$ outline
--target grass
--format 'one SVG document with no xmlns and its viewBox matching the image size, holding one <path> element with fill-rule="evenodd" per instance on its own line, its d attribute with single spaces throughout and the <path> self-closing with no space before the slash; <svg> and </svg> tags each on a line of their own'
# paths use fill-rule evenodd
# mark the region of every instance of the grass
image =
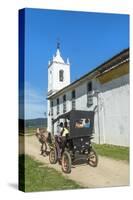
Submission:
<svg viewBox="0 0 133 200">
<path fill-rule="evenodd" d="M 21 135 L 25 135 L 26 134 L 30 136 L 37 134 L 36 133 L 37 128 L 31 127 L 27 128 L 26 127 L 24 131 L 20 130 L 19 134 Z M 45 129 L 46 129 L 46 128 L 45 127 Z"/>
<path fill-rule="evenodd" d="M 26 128 L 25 130 L 25 134 L 31 135 L 35 135 L 36 133 L 37 128 L 29 127 L 31 128 Z M 43 129 L 46 130 L 46 128 Z"/>
<path fill-rule="evenodd" d="M 26 134 L 30 136 L 35 135 L 36 131 L 36 128 L 26 128 L 25 131 L 21 131 L 21 129 L 19 133 L 21 135 L 25 135 Z"/>
<path fill-rule="evenodd" d="M 100 144 L 93 144 L 94 147 L 97 152 L 98 155 L 109 157 L 117 160 L 124 160 L 129 161 L 129 148 L 127 147 L 116 146 L 114 145 L 102 144 L 98 145 Z"/>
<path fill-rule="evenodd" d="M 20 190 L 27 192 L 39 191 L 58 190 L 73 189 L 84 188 L 81 186 L 73 181 L 68 179 L 65 177 L 59 172 L 52 168 L 50 168 L 39 162 L 34 160 L 32 157 L 25 155 L 27 156 L 22 155 L 24 156 L 20 156 L 19 160 L 20 166 L 20 177 L 19 186 Z M 24 165 L 25 162 L 25 167 Z"/>
<path fill-rule="evenodd" d="M 36 132 L 36 128 L 26 128 L 25 130 L 25 134 L 29 134 L 34 135 Z"/>
</svg>

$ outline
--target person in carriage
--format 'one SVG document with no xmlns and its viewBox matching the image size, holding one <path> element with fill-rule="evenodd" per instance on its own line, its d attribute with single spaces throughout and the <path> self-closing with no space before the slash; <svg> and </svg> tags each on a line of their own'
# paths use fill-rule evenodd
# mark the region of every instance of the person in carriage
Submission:
<svg viewBox="0 0 133 200">
<path fill-rule="evenodd" d="M 67 138 L 69 134 L 69 130 L 67 120 L 66 122 L 65 120 L 64 125 L 62 121 L 59 125 L 60 129 L 59 134 L 55 136 L 55 140 L 56 144 L 58 157 L 59 159 L 59 163 L 61 163 L 61 153 L 64 151 L 66 143 Z"/>
</svg>

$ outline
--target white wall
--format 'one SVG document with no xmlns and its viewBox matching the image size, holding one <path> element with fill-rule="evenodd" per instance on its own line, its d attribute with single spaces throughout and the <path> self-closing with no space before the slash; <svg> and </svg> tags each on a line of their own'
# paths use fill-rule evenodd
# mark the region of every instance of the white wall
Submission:
<svg viewBox="0 0 133 200">
<path fill-rule="evenodd" d="M 100 84 L 97 80 L 93 80 L 93 87 L 94 91 L 99 91 L 99 93 L 94 94 L 93 99 L 93 105 L 89 107 L 87 107 L 87 85 L 88 81 L 87 81 L 81 85 L 76 88 L 76 109 L 79 110 L 93 110 L 97 105 L 96 113 L 95 111 L 94 127 L 95 131 L 94 138 L 94 142 L 99 143 L 105 143 L 118 145 L 127 146 L 129 145 L 129 75 L 125 75 L 121 77 L 104 84 Z M 73 91 L 69 91 L 66 93 L 67 105 L 67 112 L 71 110 L 71 92 Z M 63 95 L 59 97 L 60 101 L 60 114 L 63 114 L 63 102 L 62 98 L 64 94 Z M 57 118 L 56 111 L 57 110 L 56 103 L 56 99 L 54 99 L 54 113 L 53 118 Z"/>
<path fill-rule="evenodd" d="M 107 83 L 102 85 L 101 89 L 102 91 L 102 95 L 103 103 L 102 103 L 104 119 L 104 125 L 105 139 L 106 143 L 111 144 L 126 146 L 129 146 L 129 131 L 130 133 L 129 126 L 129 111 L 130 113 L 129 106 L 129 75 L 125 75 L 121 77 L 113 80 Z"/>
</svg>

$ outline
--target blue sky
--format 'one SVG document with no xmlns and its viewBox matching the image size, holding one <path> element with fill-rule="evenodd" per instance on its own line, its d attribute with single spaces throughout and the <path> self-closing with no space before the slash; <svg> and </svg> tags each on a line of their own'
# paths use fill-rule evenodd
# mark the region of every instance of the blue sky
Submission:
<svg viewBox="0 0 133 200">
<path fill-rule="evenodd" d="M 71 67 L 71 82 L 75 80 L 96 67 L 114 55 L 118 53 L 129 46 L 129 15 L 113 14 L 97 13 L 65 11 L 50 10 L 36 9 L 26 9 L 25 12 L 25 70 L 25 88 L 26 118 L 28 119 L 41 117 L 45 117 L 44 113 L 47 112 L 47 103 L 46 99 L 47 91 L 47 78 L 48 62 L 56 51 L 57 41 L 59 37 L 61 45 L 61 54 L 65 61 L 68 56 L 70 61 Z"/>
</svg>

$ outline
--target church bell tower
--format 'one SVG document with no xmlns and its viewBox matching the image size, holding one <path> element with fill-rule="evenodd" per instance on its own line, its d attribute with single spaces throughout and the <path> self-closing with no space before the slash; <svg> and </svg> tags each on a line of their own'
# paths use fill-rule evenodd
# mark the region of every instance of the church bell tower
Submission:
<svg viewBox="0 0 133 200">
<path fill-rule="evenodd" d="M 60 48 L 60 44 L 58 41 L 56 52 L 52 59 L 48 63 L 48 96 L 47 94 L 48 102 L 48 106 L 47 110 L 48 116 L 48 128 L 47 126 L 48 131 L 52 132 L 52 119 L 56 117 L 57 117 L 55 112 L 53 112 L 54 108 L 54 105 L 55 107 L 57 102 L 56 100 L 58 99 L 52 100 L 50 98 L 51 96 L 63 88 L 70 84 L 70 64 L 68 58 L 66 62 L 65 62 L 61 56 Z"/>
<path fill-rule="evenodd" d="M 68 58 L 66 62 L 65 62 L 61 56 L 60 49 L 60 44 L 58 41 L 57 46 L 56 54 L 52 57 L 54 58 L 48 63 L 48 96 L 53 94 L 55 93 L 66 86 L 70 84 L 70 64 Z"/>
</svg>

